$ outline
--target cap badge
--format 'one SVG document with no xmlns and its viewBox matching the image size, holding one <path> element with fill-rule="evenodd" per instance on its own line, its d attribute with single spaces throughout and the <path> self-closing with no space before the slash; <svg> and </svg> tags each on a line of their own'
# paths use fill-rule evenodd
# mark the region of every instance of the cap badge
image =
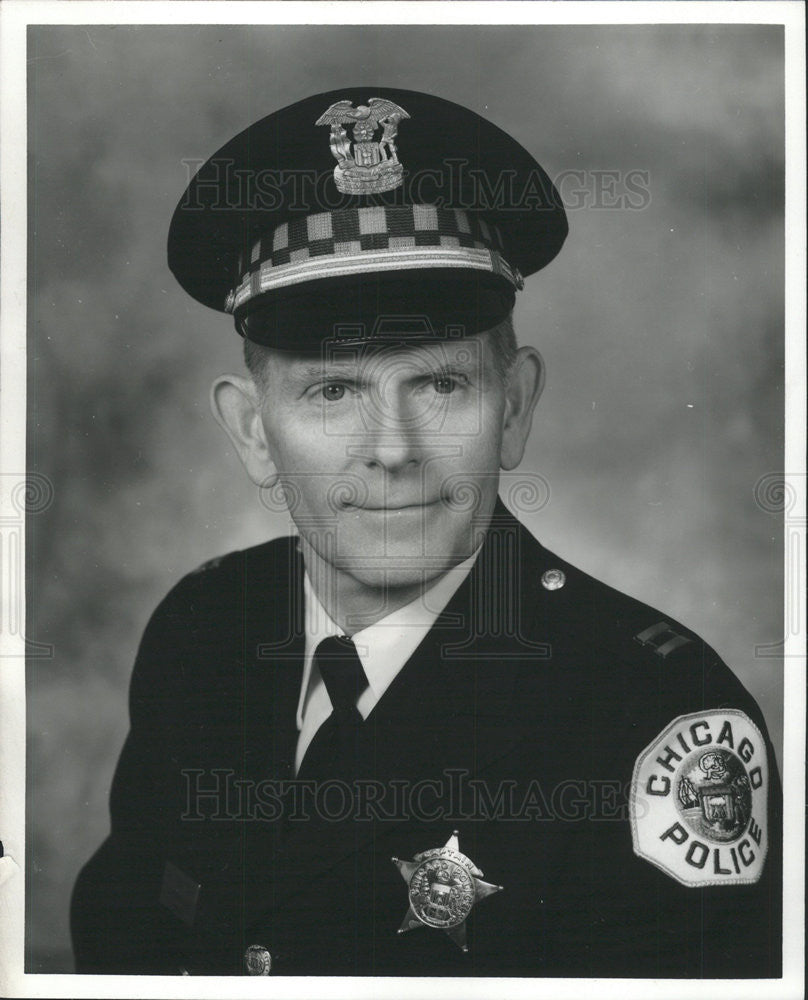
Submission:
<svg viewBox="0 0 808 1000">
<path fill-rule="evenodd" d="M 334 171 L 334 180 L 339 191 L 348 194 L 374 194 L 393 190 L 403 183 L 403 167 L 398 159 L 396 143 L 397 127 L 401 119 L 410 117 L 404 109 L 387 99 L 374 97 L 366 104 L 355 108 L 350 100 L 338 101 L 330 106 L 316 122 L 316 126 L 331 125 L 330 148 L 338 163 Z M 374 136 L 380 126 L 382 130 L 381 138 L 374 142 Z M 352 126 L 352 138 L 348 136 L 347 126 Z"/>
<path fill-rule="evenodd" d="M 458 832 L 454 831 L 445 846 L 416 854 L 412 862 L 402 861 L 396 858 L 392 859 L 408 884 L 409 908 L 397 933 L 401 934 L 422 925 L 443 930 L 464 951 L 468 951 L 465 922 L 475 903 L 500 890 L 504 887 L 482 881 L 483 872 L 477 868 L 469 858 L 459 852 Z"/>
</svg>

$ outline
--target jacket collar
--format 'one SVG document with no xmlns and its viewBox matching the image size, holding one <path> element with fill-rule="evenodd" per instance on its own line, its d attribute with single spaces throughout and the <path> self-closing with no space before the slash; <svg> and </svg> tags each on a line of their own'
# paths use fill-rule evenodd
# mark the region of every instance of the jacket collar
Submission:
<svg viewBox="0 0 808 1000">
<path fill-rule="evenodd" d="M 490 723 L 510 720 L 514 697 L 523 670 L 549 656 L 542 612 L 545 594 L 540 584 L 541 569 L 548 557 L 540 545 L 498 499 L 478 557 L 470 572 L 366 720 L 376 733 L 403 720 L 431 720 L 447 731 L 469 719 L 484 718 Z M 305 647 L 304 622 L 304 566 L 298 544 L 290 538 L 269 566 L 261 562 L 245 567 L 251 586 L 252 622 L 247 622 L 250 646 L 255 652 L 246 680 L 248 743 L 265 776 L 281 779 L 290 777 L 297 737 L 296 714 L 302 679 Z M 388 747 L 390 760 L 398 759 L 397 771 L 415 764 L 404 747 Z M 506 749 L 500 745 L 484 749 L 479 765 Z M 377 758 L 375 764 L 379 770 L 384 760 Z"/>
<path fill-rule="evenodd" d="M 532 677 L 550 652 L 542 637 L 544 631 L 543 590 L 539 581 L 547 556 L 540 545 L 499 501 L 471 572 L 363 724 L 366 775 L 382 781 L 435 779 L 448 767 L 467 767 L 475 776 L 516 748 L 524 735 L 526 720 L 520 718 L 518 694 L 527 673 Z M 304 645 L 303 618 L 303 564 L 298 552 L 289 564 L 290 600 L 277 606 L 278 615 L 264 635 L 263 658 L 254 663 L 255 706 L 251 706 L 249 735 L 258 759 L 264 759 L 264 777 L 291 779 L 297 731 L 295 713 L 301 680 Z M 351 852 L 372 850 L 381 833 L 374 822 L 350 823 L 351 832 L 306 823 L 287 833 L 283 882 L 292 893 L 298 877 L 310 878 L 334 868 Z M 247 904 L 248 922 L 259 918 L 267 903 L 264 882 L 258 877 Z M 384 822 L 385 832 L 397 829 L 412 818 L 403 814 Z M 275 881 L 273 890 L 281 898 L 287 890 Z"/>
</svg>

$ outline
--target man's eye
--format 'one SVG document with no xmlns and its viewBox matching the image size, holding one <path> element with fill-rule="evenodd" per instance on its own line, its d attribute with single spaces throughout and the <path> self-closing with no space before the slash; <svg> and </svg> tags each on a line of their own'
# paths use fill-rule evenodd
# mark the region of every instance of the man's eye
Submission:
<svg viewBox="0 0 808 1000">
<path fill-rule="evenodd" d="M 447 376 L 436 376 L 433 380 L 433 385 L 436 392 L 440 394 L 448 394 L 454 391 L 457 384 L 453 377 Z"/>
<path fill-rule="evenodd" d="M 345 385 L 335 383 L 322 386 L 322 393 L 324 398 L 330 401 L 336 401 L 342 399 L 345 393 Z"/>
</svg>

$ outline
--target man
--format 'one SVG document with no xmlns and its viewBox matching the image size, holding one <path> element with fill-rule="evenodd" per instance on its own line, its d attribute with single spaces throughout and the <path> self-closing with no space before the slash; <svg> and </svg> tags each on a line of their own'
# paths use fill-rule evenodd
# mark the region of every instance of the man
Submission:
<svg viewBox="0 0 808 1000">
<path fill-rule="evenodd" d="M 709 646 L 670 618 L 595 581 L 539 545 L 498 499 L 499 473 L 519 466 L 545 375 L 539 354 L 515 343 L 510 312 L 524 279 L 556 256 L 568 231 L 563 207 L 545 172 L 514 139 L 467 109 L 426 94 L 363 87 L 314 96 L 261 120 L 222 148 L 199 172 L 176 210 L 169 237 L 169 265 L 185 289 L 204 303 L 234 314 L 250 372 L 216 379 L 211 396 L 214 414 L 270 503 L 286 503 L 298 534 L 225 556 L 181 580 L 147 626 L 131 681 L 131 727 L 112 786 L 112 832 L 79 877 L 72 902 L 77 971 L 226 974 L 762 977 L 780 974 L 779 784 L 766 726 L 754 701 Z"/>
</svg>

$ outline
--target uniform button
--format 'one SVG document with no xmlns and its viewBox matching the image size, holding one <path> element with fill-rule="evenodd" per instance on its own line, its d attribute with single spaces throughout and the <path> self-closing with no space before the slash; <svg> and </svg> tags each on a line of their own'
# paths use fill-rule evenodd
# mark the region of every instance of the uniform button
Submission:
<svg viewBox="0 0 808 1000">
<path fill-rule="evenodd" d="M 247 974 L 253 976 L 267 976 L 270 974 L 272 965 L 272 957 L 268 949 L 261 945 L 249 945 L 245 951 L 244 956 L 244 961 Z"/>
<path fill-rule="evenodd" d="M 545 589 L 552 591 L 562 588 L 566 581 L 566 576 L 562 570 L 554 568 L 544 572 L 541 578 L 541 582 Z"/>
</svg>

